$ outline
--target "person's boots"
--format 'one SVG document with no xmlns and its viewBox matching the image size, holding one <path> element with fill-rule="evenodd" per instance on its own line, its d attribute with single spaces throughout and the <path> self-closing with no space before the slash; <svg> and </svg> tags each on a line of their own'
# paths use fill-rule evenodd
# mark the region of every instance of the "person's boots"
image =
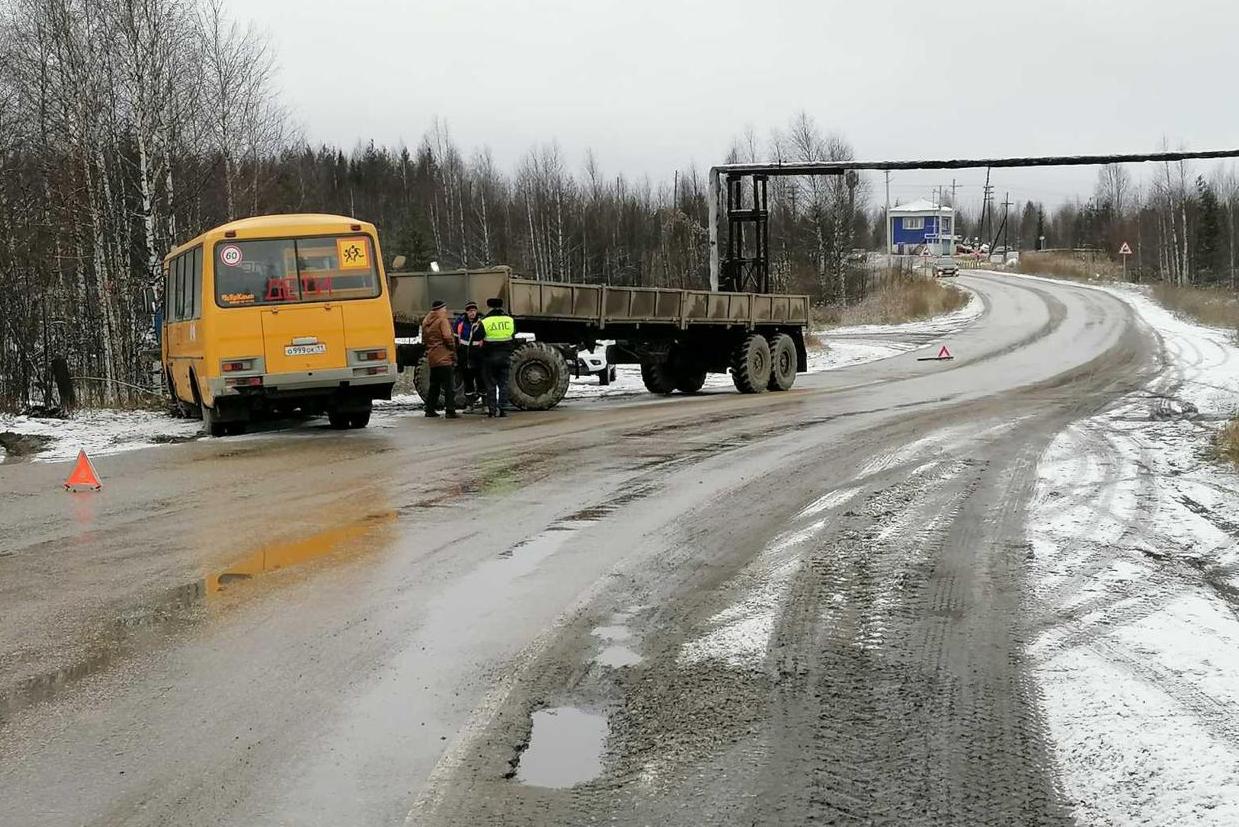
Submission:
<svg viewBox="0 0 1239 827">
<path fill-rule="evenodd" d="M 454 410 L 449 410 L 445 412 L 445 417 L 450 419 L 459 418 L 458 413 Z"/>
<path fill-rule="evenodd" d="M 435 411 L 431 409 L 426 409 L 425 416 L 429 418 L 436 418 L 440 415 Z"/>
</svg>

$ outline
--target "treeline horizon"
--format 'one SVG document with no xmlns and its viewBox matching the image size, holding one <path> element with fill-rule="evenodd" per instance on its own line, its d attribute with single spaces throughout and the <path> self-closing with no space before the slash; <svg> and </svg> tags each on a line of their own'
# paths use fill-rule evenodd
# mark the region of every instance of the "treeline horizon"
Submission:
<svg viewBox="0 0 1239 827">
<path fill-rule="evenodd" d="M 487 149 L 461 149 L 437 119 L 416 146 L 312 144 L 299 135 L 277 92 L 274 49 L 265 36 L 229 15 L 219 0 L 11 0 L 0 13 L 0 286 L 8 300 L 0 304 L 0 408 L 56 403 L 53 367 L 80 379 L 85 404 L 123 404 L 155 386 L 153 311 L 166 251 L 213 226 L 251 215 L 290 212 L 342 213 L 376 223 L 387 262 L 402 254 L 411 268 L 507 265 L 535 279 L 684 288 L 708 287 L 708 212 L 705 170 L 690 165 L 665 182 L 606 170 L 590 150 L 574 170 L 555 141 L 533 147 L 510 169 L 501 168 Z M 1091 198 L 1049 211 L 1030 201 L 1008 218 L 1013 246 L 1093 246 L 1116 249 L 1120 236 L 1140 246 L 1139 272 L 1180 283 L 1234 283 L 1236 180 L 1233 172 L 1197 179 L 1186 165 L 1167 165 L 1164 180 L 1138 192 L 1123 169 L 1105 169 Z M 820 304 L 845 302 L 863 295 L 866 281 L 849 277 L 849 251 L 884 248 L 884 211 L 866 178 L 850 189 L 842 176 L 770 180 L 771 269 L 775 290 L 809 293 Z M 851 160 L 856 152 L 843 134 L 825 130 L 803 111 L 761 140 L 751 128 L 740 133 L 725 161 Z M 958 232 L 975 236 L 979 218 L 960 210 Z"/>
</svg>

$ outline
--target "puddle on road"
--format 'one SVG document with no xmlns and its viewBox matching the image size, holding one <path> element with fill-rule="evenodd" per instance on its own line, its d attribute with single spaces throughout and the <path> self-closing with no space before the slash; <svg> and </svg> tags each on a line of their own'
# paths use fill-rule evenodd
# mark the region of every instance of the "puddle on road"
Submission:
<svg viewBox="0 0 1239 827">
<path fill-rule="evenodd" d="M 354 551 L 365 550 L 369 545 L 360 546 L 355 543 L 395 519 L 396 513 L 390 511 L 371 514 L 354 522 L 324 530 L 299 540 L 266 544 L 223 570 L 205 577 L 204 582 L 208 593 L 218 592 L 230 583 L 250 579 L 258 575 L 301 564 L 344 550 Z"/>
<path fill-rule="evenodd" d="M 53 697 L 76 682 L 108 668 L 118 660 L 148 647 L 155 646 L 180 629 L 201 621 L 205 607 L 232 584 L 282 569 L 306 563 L 339 552 L 364 552 L 385 542 L 382 532 L 396 517 L 393 511 L 370 513 L 359 519 L 291 541 L 265 544 L 228 566 L 192 582 L 166 590 L 152 599 L 122 609 L 113 621 L 95 629 L 83 655 L 75 662 L 53 671 L 27 678 L 0 693 L 0 725 L 19 710 Z"/>
<path fill-rule="evenodd" d="M 631 638 L 631 631 L 627 626 L 621 625 L 615 625 L 611 626 L 602 626 L 594 628 L 590 634 L 608 641 L 622 641 Z"/>
<path fill-rule="evenodd" d="M 623 668 L 641 663 L 643 659 L 641 655 L 626 646 L 618 645 L 612 645 L 603 649 L 597 656 L 594 661 L 603 666 L 614 668 Z"/>
<path fill-rule="evenodd" d="M 557 707 L 537 711 L 532 714 L 532 728 L 528 748 L 519 755 L 515 776 L 521 783 L 537 786 L 562 789 L 592 780 L 602 773 L 602 755 L 608 734 L 608 723 L 605 716 L 572 707 Z"/>
<path fill-rule="evenodd" d="M 632 632 L 625 622 L 633 616 L 636 610 L 631 610 L 614 613 L 611 618 L 611 625 L 599 626 L 591 630 L 591 635 L 608 644 L 594 657 L 594 662 L 600 665 L 613 668 L 621 668 L 636 665 L 642 661 L 643 657 L 635 651 L 620 642 L 629 640 L 632 636 Z"/>
</svg>

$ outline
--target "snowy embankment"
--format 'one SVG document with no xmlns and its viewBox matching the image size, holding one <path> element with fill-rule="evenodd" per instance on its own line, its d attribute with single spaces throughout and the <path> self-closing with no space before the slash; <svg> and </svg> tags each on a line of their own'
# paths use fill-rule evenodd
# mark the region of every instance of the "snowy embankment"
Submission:
<svg viewBox="0 0 1239 827">
<path fill-rule="evenodd" d="M 22 457 L 8 457 L 0 445 L 0 461 L 27 458 L 37 461 L 60 461 L 73 459 L 81 448 L 93 456 L 201 438 L 201 422 L 144 411 L 82 411 L 70 419 L 61 419 L 0 415 L 0 433 L 25 436 Z M 983 304 L 974 294 L 965 309 L 924 321 L 895 325 L 871 325 L 832 329 L 816 334 L 822 346 L 810 348 L 808 372 L 815 373 L 882 359 L 922 347 L 971 323 L 982 312 Z M 616 380 L 605 387 L 593 375 L 572 379 L 566 400 L 646 394 L 638 366 L 618 365 Z M 371 427 L 394 427 L 400 418 L 423 411 L 422 401 L 415 394 L 399 393 L 389 401 L 377 401 Z M 714 374 L 707 377 L 705 389 L 732 389 L 730 375 Z M 319 427 L 323 420 L 313 418 L 300 426 L 281 423 L 280 428 Z"/>
<path fill-rule="evenodd" d="M 1239 824 L 1239 478 L 1208 455 L 1211 435 L 1239 406 L 1239 352 L 1231 332 L 1203 327 L 1179 319 L 1133 288 L 1103 287 L 1132 306 L 1163 342 L 1164 365 L 1150 386 L 1124 398 L 1102 414 L 1073 424 L 1050 445 L 1038 467 L 1038 490 L 1029 512 L 1033 593 L 1039 624 L 1030 652 L 1065 795 L 1084 824 Z"/>
</svg>

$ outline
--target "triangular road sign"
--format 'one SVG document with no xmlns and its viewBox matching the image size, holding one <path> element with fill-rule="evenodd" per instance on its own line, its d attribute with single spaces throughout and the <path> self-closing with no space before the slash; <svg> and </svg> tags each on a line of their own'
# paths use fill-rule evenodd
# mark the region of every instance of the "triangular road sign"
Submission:
<svg viewBox="0 0 1239 827">
<path fill-rule="evenodd" d="M 1132 250 L 1129 244 L 1125 240 L 1121 245 L 1119 252 L 1120 255 L 1128 255 L 1132 254 Z"/>
<path fill-rule="evenodd" d="M 101 483 L 91 461 L 84 450 L 80 450 L 75 466 L 64 484 L 65 490 L 72 490 L 74 486 L 88 486 L 97 491 L 101 489 Z"/>
</svg>

